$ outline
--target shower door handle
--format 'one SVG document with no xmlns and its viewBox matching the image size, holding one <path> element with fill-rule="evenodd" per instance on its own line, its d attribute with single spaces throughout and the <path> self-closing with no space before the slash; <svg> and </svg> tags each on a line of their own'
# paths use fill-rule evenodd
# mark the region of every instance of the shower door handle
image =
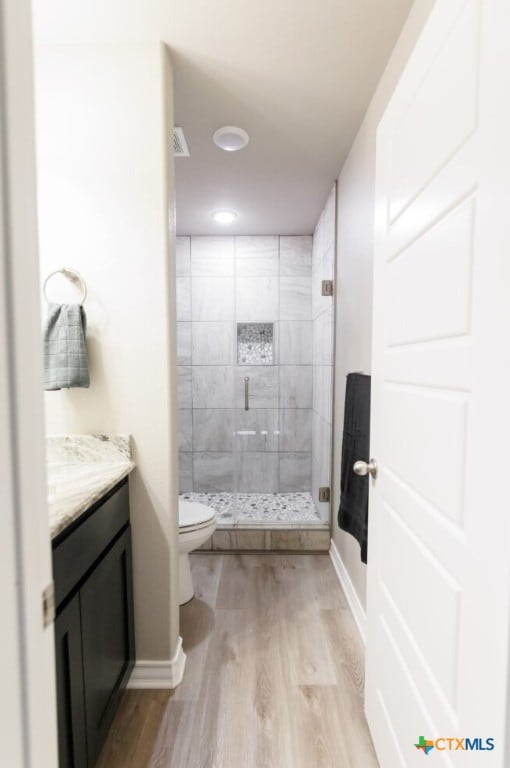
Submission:
<svg viewBox="0 0 510 768">
<path fill-rule="evenodd" d="M 245 403 L 244 407 L 245 411 L 249 411 L 249 377 L 245 377 L 244 380 L 244 395 Z"/>
</svg>

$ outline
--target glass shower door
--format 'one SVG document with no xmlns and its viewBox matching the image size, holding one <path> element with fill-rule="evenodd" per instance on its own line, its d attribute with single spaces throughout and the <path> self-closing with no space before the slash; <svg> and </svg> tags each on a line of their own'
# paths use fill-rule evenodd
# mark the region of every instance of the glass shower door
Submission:
<svg viewBox="0 0 510 768">
<path fill-rule="evenodd" d="M 332 299 L 321 296 L 321 279 L 332 277 L 331 247 L 326 248 L 327 237 L 320 237 L 312 259 L 312 238 L 308 236 L 229 236 L 178 237 L 177 313 L 180 428 L 180 493 L 215 508 L 220 526 L 300 526 L 329 521 L 329 503 L 320 500 L 320 490 L 330 488 L 332 346 L 333 310 Z"/>
</svg>

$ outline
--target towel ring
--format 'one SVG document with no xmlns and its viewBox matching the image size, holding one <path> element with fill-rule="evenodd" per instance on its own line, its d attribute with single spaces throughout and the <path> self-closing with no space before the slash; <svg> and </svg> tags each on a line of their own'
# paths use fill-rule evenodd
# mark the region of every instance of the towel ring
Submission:
<svg viewBox="0 0 510 768">
<path fill-rule="evenodd" d="M 79 303 L 83 304 L 87 297 L 87 287 L 85 281 L 79 272 L 70 268 L 64 267 L 50 273 L 46 278 L 43 285 L 43 292 L 45 300 L 49 303 L 46 291 L 47 285 L 51 278 L 58 274 L 63 274 L 73 285 L 81 287 L 82 295 Z"/>
</svg>

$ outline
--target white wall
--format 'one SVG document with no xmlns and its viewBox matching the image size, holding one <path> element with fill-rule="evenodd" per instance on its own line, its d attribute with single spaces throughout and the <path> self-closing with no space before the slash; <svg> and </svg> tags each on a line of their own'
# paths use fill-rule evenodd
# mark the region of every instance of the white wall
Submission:
<svg viewBox="0 0 510 768">
<path fill-rule="evenodd" d="M 87 304 L 91 389 L 50 392 L 45 395 L 47 432 L 130 433 L 133 437 L 136 469 L 131 479 L 136 640 L 138 659 L 169 660 L 174 654 L 178 638 L 177 557 L 177 451 L 174 306 L 175 302 L 173 163 L 169 157 L 173 102 L 169 58 L 163 45 L 156 43 L 40 47 L 36 51 L 36 84 L 41 276 L 65 264 L 79 270 L 85 279 L 89 290 Z"/>
<path fill-rule="evenodd" d="M 374 95 L 368 110 L 338 180 L 337 206 L 336 353 L 334 412 L 333 538 L 360 601 L 366 606 L 366 566 L 360 562 L 359 545 L 353 537 L 339 529 L 336 520 L 340 497 L 340 466 L 346 373 L 356 371 L 371 373 L 372 280 L 372 263 L 374 227 L 375 164 L 377 126 L 435 0 L 415 0 L 414 4 Z M 370 561 L 370 542 L 368 556 Z"/>
</svg>

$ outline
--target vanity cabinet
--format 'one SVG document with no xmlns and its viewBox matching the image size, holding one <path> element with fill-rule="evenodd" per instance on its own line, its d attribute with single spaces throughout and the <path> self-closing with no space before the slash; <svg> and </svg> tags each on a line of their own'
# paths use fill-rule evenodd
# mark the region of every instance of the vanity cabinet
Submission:
<svg viewBox="0 0 510 768">
<path fill-rule="evenodd" d="M 58 536 L 53 543 L 53 566 L 57 610 L 55 630 L 59 745 L 59 768 L 93 768 L 115 713 L 120 695 L 130 676 L 135 660 L 131 552 L 131 530 L 129 522 L 128 484 L 125 480 Z"/>
</svg>

